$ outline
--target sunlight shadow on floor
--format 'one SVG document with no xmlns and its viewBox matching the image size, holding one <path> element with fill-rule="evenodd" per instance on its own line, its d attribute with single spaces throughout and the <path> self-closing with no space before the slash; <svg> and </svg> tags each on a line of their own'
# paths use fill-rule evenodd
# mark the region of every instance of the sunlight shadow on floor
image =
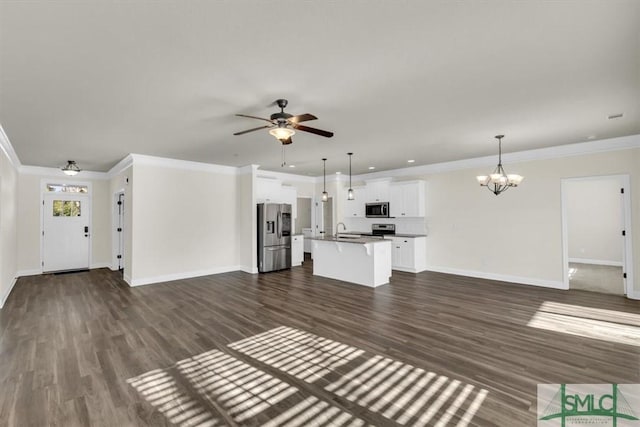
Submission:
<svg viewBox="0 0 640 427">
<path fill-rule="evenodd" d="M 295 387 L 218 350 L 212 350 L 178 362 L 172 367 L 162 370 L 154 370 L 127 381 L 153 406 L 157 408 L 170 422 L 182 426 L 208 426 L 227 425 L 226 419 L 231 419 L 234 423 L 256 425 L 254 418 L 261 413 L 260 425 L 286 425 L 291 427 L 313 425 L 326 425 L 338 421 L 345 426 L 364 426 L 364 422 L 356 417 L 314 396 L 307 397 Z M 270 419 L 263 412 L 279 403 L 274 419 Z M 284 403 L 285 398 L 294 403 Z"/>
<path fill-rule="evenodd" d="M 640 346 L 640 315 L 632 313 L 588 307 L 578 306 L 548 301 L 543 303 L 526 326 L 557 332 L 627 345 Z"/>
<path fill-rule="evenodd" d="M 305 381 L 311 383 L 324 376 L 336 368 L 345 364 L 363 354 L 362 350 L 305 332 L 283 326 L 228 345 L 229 347 L 268 365 L 274 367 Z"/>
<path fill-rule="evenodd" d="M 229 345 L 229 347 L 297 378 L 311 382 L 330 373 L 341 375 L 337 380 L 327 385 L 324 389 L 400 424 L 417 426 L 434 425 L 440 427 L 451 425 L 452 418 L 457 417 L 459 427 L 468 425 L 486 397 L 487 391 L 483 389 L 474 392 L 474 386 L 455 380 L 388 358 L 377 355 L 367 356 L 364 351 L 299 330 L 286 327 L 280 327 Z M 356 358 L 364 360 L 357 367 L 343 374 L 336 372 L 337 368 Z"/>
</svg>

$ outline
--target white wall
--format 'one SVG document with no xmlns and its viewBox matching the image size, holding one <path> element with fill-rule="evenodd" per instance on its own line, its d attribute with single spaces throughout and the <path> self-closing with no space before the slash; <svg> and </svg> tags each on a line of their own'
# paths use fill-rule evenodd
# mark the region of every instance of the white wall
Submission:
<svg viewBox="0 0 640 427">
<path fill-rule="evenodd" d="M 238 261 L 242 270 L 246 272 L 257 273 L 257 212 L 254 191 L 256 183 L 255 170 L 254 166 L 250 166 L 241 171 L 237 178 L 237 188 L 236 207 L 238 216 L 237 231 L 238 235 L 236 248 Z"/>
<path fill-rule="evenodd" d="M 610 265 L 623 265 L 623 239 L 620 232 L 624 227 L 622 221 L 622 203 L 620 189 L 623 184 L 619 177 L 606 177 L 595 179 L 573 180 L 565 181 L 565 194 L 569 260 L 573 262 L 583 262 Z"/>
<path fill-rule="evenodd" d="M 17 273 L 17 261 L 16 257 L 18 236 L 17 232 L 18 176 L 16 169 L 3 150 L 0 149 L 0 308 L 3 306 L 14 284 Z"/>
<path fill-rule="evenodd" d="M 515 281 L 561 287 L 563 283 L 562 213 L 560 188 L 562 178 L 623 174 L 631 174 L 633 178 L 632 195 L 636 208 L 633 220 L 634 230 L 640 227 L 637 205 L 640 198 L 638 161 L 640 149 L 631 149 L 605 153 L 510 164 L 504 164 L 507 171 L 523 175 L 526 179 L 520 187 L 497 196 L 473 184 L 474 177 L 485 172 L 485 168 L 442 173 L 423 177 L 428 181 L 426 201 L 427 225 L 429 230 L 428 245 L 428 265 L 433 269 L 481 276 L 486 275 Z M 634 258 L 637 272 L 640 256 L 637 249 Z M 640 284 L 637 273 L 635 279 L 635 290 L 640 289 Z M 634 231 L 636 241 L 639 231 Z"/>
<path fill-rule="evenodd" d="M 237 180 L 235 174 L 216 173 L 203 170 L 194 170 L 145 164 L 133 164 L 132 200 L 131 286 L 235 270 L 239 269 L 237 243 L 238 245 Z"/>
</svg>

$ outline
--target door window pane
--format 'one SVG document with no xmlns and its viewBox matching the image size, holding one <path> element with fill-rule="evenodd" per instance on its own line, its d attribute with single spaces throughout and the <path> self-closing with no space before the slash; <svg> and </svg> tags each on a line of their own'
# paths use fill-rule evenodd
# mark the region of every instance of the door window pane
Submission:
<svg viewBox="0 0 640 427">
<path fill-rule="evenodd" d="M 83 185 L 78 185 L 56 184 L 47 184 L 46 189 L 47 192 L 54 192 L 77 193 L 88 193 L 88 187 Z"/>
<path fill-rule="evenodd" d="M 77 217 L 81 216 L 81 201 L 55 200 L 53 202 L 53 217 Z"/>
</svg>

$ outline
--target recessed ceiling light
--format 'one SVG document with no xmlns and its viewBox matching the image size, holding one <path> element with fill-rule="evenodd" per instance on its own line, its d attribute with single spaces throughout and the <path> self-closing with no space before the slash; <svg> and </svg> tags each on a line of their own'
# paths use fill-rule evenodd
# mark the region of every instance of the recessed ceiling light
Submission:
<svg viewBox="0 0 640 427">
<path fill-rule="evenodd" d="M 608 116 L 609 121 L 610 120 L 613 119 L 622 118 L 624 113 L 615 113 L 617 114 L 612 114 Z"/>
<path fill-rule="evenodd" d="M 292 164 L 288 166 L 291 168 L 295 168 L 296 166 Z"/>
<path fill-rule="evenodd" d="M 340 175 L 341 173 L 342 172 L 338 171 L 337 170 L 336 175 Z"/>
<path fill-rule="evenodd" d="M 412 159 L 411 160 L 407 160 L 408 163 L 413 163 L 416 161 Z"/>
<path fill-rule="evenodd" d="M 596 135 L 591 135 L 587 136 L 588 141 L 589 140 L 592 140 L 596 138 Z"/>
<path fill-rule="evenodd" d="M 373 166 L 368 167 L 369 170 L 373 170 L 376 168 Z"/>
</svg>

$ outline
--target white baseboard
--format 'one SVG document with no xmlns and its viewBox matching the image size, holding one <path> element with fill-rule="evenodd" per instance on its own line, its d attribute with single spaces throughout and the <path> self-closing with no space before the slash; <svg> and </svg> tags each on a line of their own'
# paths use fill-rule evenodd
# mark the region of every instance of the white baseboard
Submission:
<svg viewBox="0 0 640 427">
<path fill-rule="evenodd" d="M 30 269 L 28 270 L 21 270 L 16 273 L 16 277 L 22 277 L 26 276 L 39 275 L 44 273 L 41 269 Z M 107 262 L 102 262 L 100 263 L 95 263 L 91 264 L 89 268 L 92 269 L 107 268 L 111 268 L 111 264 Z"/>
<path fill-rule="evenodd" d="M 258 271 L 257 267 L 254 267 L 243 265 L 239 267 L 239 271 L 240 270 L 247 273 L 253 274 L 257 274 L 258 272 Z"/>
<path fill-rule="evenodd" d="M 165 275 L 142 278 L 132 280 L 125 276 L 124 278 L 127 283 L 132 287 L 140 286 L 171 281 L 191 278 L 216 274 L 224 273 L 241 270 L 241 266 L 235 266 L 215 267 L 210 269 L 177 273 Z"/>
<path fill-rule="evenodd" d="M 588 259 L 578 258 L 569 258 L 569 262 L 572 263 L 579 263 L 586 264 L 601 265 L 608 266 L 623 267 L 623 262 L 603 260 Z"/>
<path fill-rule="evenodd" d="M 39 275 L 43 273 L 41 269 L 30 269 L 28 270 L 21 270 L 16 273 L 16 277 L 23 277 L 28 276 Z"/>
<path fill-rule="evenodd" d="M 90 265 L 90 269 L 109 268 L 111 268 L 111 263 L 109 262 L 103 262 L 99 263 L 94 263 Z"/>
<path fill-rule="evenodd" d="M 413 273 L 419 273 L 427 270 L 425 269 L 406 268 L 404 267 L 392 267 L 392 271 L 394 270 L 399 271 Z"/>
<path fill-rule="evenodd" d="M 2 309 L 5 303 L 14 287 L 17 281 L 18 276 L 14 277 L 8 290 L 2 297 L 2 298 L 0 301 L 0 309 Z"/>
<path fill-rule="evenodd" d="M 640 291 L 636 290 L 633 290 L 627 294 L 627 298 L 635 300 L 640 300 Z"/>
<path fill-rule="evenodd" d="M 561 281 L 556 281 L 545 279 L 541 279 L 526 277 L 499 274 L 482 272 L 478 271 L 466 270 L 444 267 L 434 266 L 428 266 L 426 270 L 437 272 L 485 279 L 520 284 L 543 287 L 557 289 L 566 290 L 569 288 Z"/>
</svg>

